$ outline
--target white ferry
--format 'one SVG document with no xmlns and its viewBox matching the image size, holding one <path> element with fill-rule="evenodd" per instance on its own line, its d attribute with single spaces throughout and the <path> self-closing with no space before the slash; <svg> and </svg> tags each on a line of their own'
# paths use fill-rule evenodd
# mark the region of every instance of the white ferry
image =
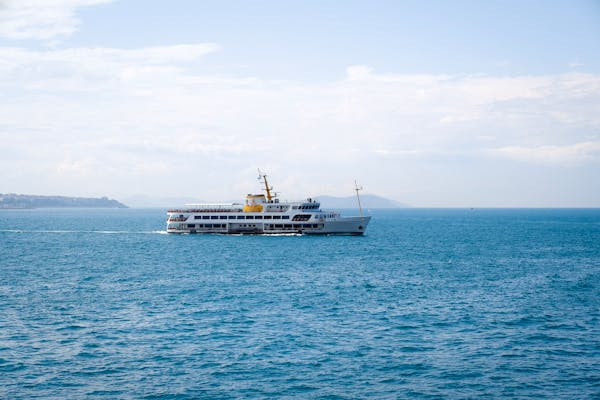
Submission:
<svg viewBox="0 0 600 400">
<path fill-rule="evenodd" d="M 320 203 L 310 198 L 300 202 L 281 202 L 267 181 L 267 175 L 259 172 L 259 180 L 263 182 L 265 194 L 248 194 L 244 204 L 235 203 L 229 204 L 189 204 L 190 208 L 180 209 L 172 209 L 167 211 L 167 233 L 206 233 L 239 234 L 323 234 L 358 235 L 364 234 L 371 217 L 363 215 L 358 191 L 362 189 L 357 185 L 355 186 L 360 215 L 355 217 L 342 217 L 339 213 L 320 210 Z"/>
</svg>

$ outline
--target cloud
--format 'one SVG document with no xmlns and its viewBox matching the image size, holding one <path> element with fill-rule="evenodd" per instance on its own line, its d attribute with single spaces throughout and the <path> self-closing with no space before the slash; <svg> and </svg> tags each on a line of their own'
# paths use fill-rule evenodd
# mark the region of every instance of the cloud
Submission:
<svg viewBox="0 0 600 400">
<path fill-rule="evenodd" d="M 600 141 L 591 141 L 559 146 L 557 145 L 546 145 L 533 147 L 515 146 L 507 146 L 492 150 L 492 152 L 498 155 L 521 161 L 548 164 L 582 163 L 588 161 L 600 161 Z"/>
<path fill-rule="evenodd" d="M 111 0 L 3 0 L 0 3 L 0 37 L 11 39 L 38 39 L 47 40 L 62 36 L 68 36 L 77 31 L 80 22 L 75 15 L 77 8 L 112 2 Z"/>
<path fill-rule="evenodd" d="M 418 203 L 401 195 L 395 182 L 402 176 L 414 180 L 402 187 L 419 187 L 420 181 L 439 178 L 456 160 L 491 159 L 508 163 L 526 159 L 549 165 L 585 164 L 596 161 L 600 126 L 600 75 L 577 73 L 531 76 L 380 74 L 366 66 L 351 66 L 336 80 L 320 83 L 269 80 L 250 76 L 208 74 L 203 70 L 203 57 L 220 49 L 216 44 L 200 43 L 133 49 L 103 48 L 75 48 L 40 51 L 0 46 L 0 146 L 4 152 L 0 164 L 0 183 L 14 191 L 28 191 L 20 187 L 35 185 L 34 191 L 73 193 L 69 188 L 94 188 L 90 194 L 130 195 L 136 193 L 159 194 L 177 187 L 176 195 L 196 195 L 201 180 L 203 193 L 197 196 L 209 200 L 228 199 L 253 188 L 245 186 L 258 165 L 279 174 L 278 188 L 291 197 L 319 193 L 346 194 L 342 181 L 370 180 L 360 174 L 377 176 L 380 183 L 371 185 L 368 190 Z M 478 174 L 479 167 L 467 173 Z"/>
</svg>

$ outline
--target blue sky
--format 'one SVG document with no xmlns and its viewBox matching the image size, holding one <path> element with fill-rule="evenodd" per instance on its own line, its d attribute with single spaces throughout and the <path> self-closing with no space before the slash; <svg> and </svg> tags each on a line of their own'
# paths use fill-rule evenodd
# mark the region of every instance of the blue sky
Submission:
<svg viewBox="0 0 600 400">
<path fill-rule="evenodd" d="M 546 1 L 461 2 L 435 1 L 331 1 L 188 1 L 174 2 L 167 8 L 162 2 L 128 1 L 82 9 L 80 15 L 82 26 L 80 32 L 66 40 L 64 46 L 117 46 L 129 48 L 187 42 L 216 42 L 224 49 L 206 62 L 214 71 L 243 72 L 266 78 L 303 80 L 332 79 L 347 66 L 366 63 L 382 73 L 479 73 L 528 74 L 565 72 L 573 62 L 584 64 L 586 71 L 598 71 L 600 64 L 600 2 Z"/>
<path fill-rule="evenodd" d="M 600 170 L 600 3 L 596 1 L 545 2 L 289 1 L 111 1 L 96 0 L 8 1 L 0 9 L 0 146 L 5 156 L 0 162 L 0 192 L 114 196 L 123 199 L 136 195 L 186 197 L 215 201 L 235 198 L 256 188 L 255 167 L 267 168 L 284 197 L 351 194 L 352 179 L 359 178 L 368 191 L 418 206 L 600 206 L 600 186 L 596 183 Z"/>
</svg>

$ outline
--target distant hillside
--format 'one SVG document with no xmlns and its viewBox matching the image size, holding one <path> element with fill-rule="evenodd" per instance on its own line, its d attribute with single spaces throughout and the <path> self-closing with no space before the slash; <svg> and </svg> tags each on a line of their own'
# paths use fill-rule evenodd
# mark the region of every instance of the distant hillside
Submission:
<svg viewBox="0 0 600 400">
<path fill-rule="evenodd" d="M 406 208 L 410 206 L 393 200 L 370 194 L 366 194 L 360 196 L 362 206 L 365 208 Z M 321 207 L 325 209 L 330 208 L 358 208 L 356 196 L 336 197 L 323 195 L 315 197 L 321 202 Z"/>
<path fill-rule="evenodd" d="M 12 194 L 0 194 L 0 209 L 22 208 L 49 208 L 70 207 L 93 208 L 127 208 L 127 206 L 115 200 L 106 197 L 98 198 L 69 197 L 63 196 L 46 196 L 34 195 Z"/>
</svg>

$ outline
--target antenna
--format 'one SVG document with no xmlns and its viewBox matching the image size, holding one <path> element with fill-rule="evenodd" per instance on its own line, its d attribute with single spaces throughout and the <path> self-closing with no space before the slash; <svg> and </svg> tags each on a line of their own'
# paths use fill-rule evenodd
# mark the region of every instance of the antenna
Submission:
<svg viewBox="0 0 600 400">
<path fill-rule="evenodd" d="M 355 189 L 359 208 L 359 210 L 361 218 L 363 217 L 363 214 L 360 200 L 359 193 L 360 190 L 363 190 L 363 187 L 358 185 L 357 181 L 355 179 Z"/>
<path fill-rule="evenodd" d="M 265 190 L 267 195 L 267 199 L 270 201 L 275 197 L 277 197 L 277 193 L 273 192 L 273 195 L 270 191 L 274 188 L 268 185 L 267 176 L 267 175 L 263 173 L 260 169 L 258 169 L 258 173 L 259 173 L 258 179 L 260 182 L 261 178 L 265 187 L 263 190 Z"/>
</svg>

